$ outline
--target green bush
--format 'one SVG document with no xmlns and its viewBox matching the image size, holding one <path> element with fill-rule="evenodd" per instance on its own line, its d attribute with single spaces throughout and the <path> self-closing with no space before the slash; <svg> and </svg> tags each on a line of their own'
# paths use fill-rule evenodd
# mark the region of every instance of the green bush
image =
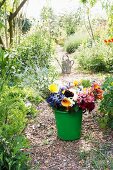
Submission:
<svg viewBox="0 0 113 170">
<path fill-rule="evenodd" d="M 10 56 L 8 51 L 3 51 L 0 47 L 0 91 L 2 91 L 2 89 L 5 85 L 12 86 L 15 84 L 13 83 L 17 81 L 17 78 L 15 73 L 18 71 L 16 70 L 17 64 L 17 60 L 16 56 L 15 58 L 13 54 L 11 55 Z"/>
<path fill-rule="evenodd" d="M 27 89 L 24 86 L 24 89 L 15 87 L 10 87 L 10 88 L 6 86 L 6 87 L 3 88 L 1 93 L 0 94 L 0 169 L 7 170 L 22 170 L 30 168 L 28 167 L 29 155 L 23 150 L 27 150 L 25 149 L 28 148 L 28 141 L 27 141 L 25 136 L 22 135 L 23 132 L 27 124 L 28 120 L 28 118 L 36 115 L 37 111 L 37 110 L 34 104 L 36 101 L 36 104 L 40 102 L 42 100 L 38 93 L 32 89 L 31 88 Z"/>
<path fill-rule="evenodd" d="M 89 71 L 98 72 L 110 72 L 111 68 L 112 68 L 109 63 L 111 62 L 112 57 L 112 53 L 109 53 L 109 47 L 104 45 L 104 44 L 94 42 L 96 43 L 91 45 L 93 46 L 88 47 L 90 46 L 84 45 L 86 46 L 81 46 L 78 50 L 77 57 L 79 65 L 82 69 L 91 70 Z"/>
<path fill-rule="evenodd" d="M 22 89 L 19 89 L 15 87 L 11 87 L 9 90 L 9 88 L 5 88 L 1 95 L 0 104 L 0 111 L 1 115 L 0 120 L 0 125 L 1 133 L 4 137 L 8 138 L 16 134 L 20 134 L 22 132 L 26 125 L 27 121 L 27 115 L 31 114 L 32 115 L 36 115 L 34 114 L 38 111 L 34 108 L 36 107 L 30 103 L 30 104 L 28 107 L 27 104 L 26 104 L 29 98 L 29 94 L 27 97 L 26 95 Z"/>
<path fill-rule="evenodd" d="M 89 69 L 94 72 L 98 72 L 105 71 L 107 70 L 106 63 L 103 56 L 99 55 L 95 55 L 97 56 L 91 58 Z"/>
<path fill-rule="evenodd" d="M 81 11 L 79 8 L 76 12 L 68 14 L 64 14 L 60 16 L 59 23 L 60 27 L 65 31 L 67 35 L 70 35 L 76 32 L 77 28 L 80 23 L 81 19 L 81 14 L 80 16 Z"/>
<path fill-rule="evenodd" d="M 74 53 L 75 51 L 80 45 L 81 44 L 86 42 L 88 38 L 87 34 L 84 34 L 80 32 L 76 32 L 76 33 L 68 37 L 66 41 L 65 40 L 64 48 L 66 51 L 66 52 L 70 53 Z"/>
<path fill-rule="evenodd" d="M 25 70 L 26 66 L 30 67 L 36 65 L 41 68 L 46 67 L 48 68 L 51 60 L 51 54 L 52 54 L 54 50 L 53 49 L 53 41 L 50 36 L 48 32 L 43 30 L 43 27 L 39 27 L 41 28 L 37 28 L 37 31 L 31 35 L 30 35 L 24 39 L 22 43 L 17 47 L 15 55 L 17 56 L 18 60 L 17 64 L 18 64 L 21 70 Z"/>
<path fill-rule="evenodd" d="M 30 67 L 28 69 L 26 68 L 25 72 L 23 74 L 19 75 L 21 80 L 22 80 L 21 85 L 20 83 L 21 87 L 33 87 L 31 88 L 38 92 L 38 94 L 44 98 L 46 98 L 48 94 L 48 88 L 49 84 L 50 84 L 56 79 L 58 75 L 57 76 L 57 71 L 56 73 L 53 67 L 52 69 L 52 67 L 48 69 L 49 68 L 43 67 L 45 68 L 40 68 L 36 66 L 34 68 Z"/>
<path fill-rule="evenodd" d="M 15 136 L 9 139 L 5 139 L 4 137 L 0 136 L 0 170 L 28 170 L 29 168 L 28 162 L 29 158 L 28 153 L 24 151 L 26 147 L 27 149 L 28 147 L 28 142 L 25 138 L 25 137 L 19 135 L 15 135 Z"/>
<path fill-rule="evenodd" d="M 86 80 L 88 79 L 84 80 L 86 79 L 82 80 L 81 84 L 84 88 L 91 87 L 91 83 L 90 80 Z"/>
<path fill-rule="evenodd" d="M 99 118 L 99 122 L 101 127 L 106 128 L 104 127 L 109 127 L 113 129 L 113 76 L 110 76 L 106 78 L 104 83 L 103 84 L 103 88 L 105 92 L 104 93 L 103 99 L 100 104 L 100 111 L 102 114 L 101 118 Z"/>
</svg>

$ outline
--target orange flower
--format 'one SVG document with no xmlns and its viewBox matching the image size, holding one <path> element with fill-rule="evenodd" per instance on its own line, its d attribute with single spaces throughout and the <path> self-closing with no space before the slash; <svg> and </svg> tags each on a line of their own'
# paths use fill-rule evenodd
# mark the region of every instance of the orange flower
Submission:
<svg viewBox="0 0 113 170">
<path fill-rule="evenodd" d="M 103 97 L 103 90 L 101 89 L 96 89 L 96 94 L 97 92 L 96 98 L 101 100 Z"/>
<path fill-rule="evenodd" d="M 96 83 L 93 84 L 94 89 L 99 89 L 101 87 Z"/>
<path fill-rule="evenodd" d="M 99 88 L 95 90 L 98 92 L 96 93 L 103 93 L 103 90 Z"/>
<path fill-rule="evenodd" d="M 111 42 L 113 42 L 113 38 L 112 37 Z"/>
<path fill-rule="evenodd" d="M 95 98 L 102 100 L 103 96 L 102 94 L 97 94 L 97 97 Z"/>
<path fill-rule="evenodd" d="M 61 102 L 62 106 L 67 107 L 67 108 L 71 106 L 72 105 L 71 101 L 67 98 L 64 98 Z"/>
</svg>

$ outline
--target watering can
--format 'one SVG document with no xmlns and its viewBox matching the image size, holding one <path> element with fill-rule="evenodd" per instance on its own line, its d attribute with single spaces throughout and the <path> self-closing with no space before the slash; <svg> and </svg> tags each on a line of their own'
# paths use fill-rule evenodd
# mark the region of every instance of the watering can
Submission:
<svg viewBox="0 0 113 170">
<path fill-rule="evenodd" d="M 70 74 L 71 73 L 71 69 L 74 63 L 74 61 L 73 60 L 69 60 L 69 58 L 67 54 L 66 55 L 62 57 L 62 61 L 61 64 L 57 58 L 56 59 L 58 63 L 61 68 L 63 74 Z"/>
</svg>

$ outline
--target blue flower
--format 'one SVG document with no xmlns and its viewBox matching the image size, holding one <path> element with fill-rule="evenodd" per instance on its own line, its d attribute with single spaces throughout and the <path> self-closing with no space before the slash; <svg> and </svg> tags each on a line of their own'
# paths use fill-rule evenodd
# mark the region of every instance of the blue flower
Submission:
<svg viewBox="0 0 113 170">
<path fill-rule="evenodd" d="M 50 105 L 52 107 L 57 107 L 61 106 L 61 102 L 62 100 L 65 96 L 60 92 L 56 93 L 58 94 L 55 93 L 51 94 L 47 99 L 47 101 Z"/>
</svg>

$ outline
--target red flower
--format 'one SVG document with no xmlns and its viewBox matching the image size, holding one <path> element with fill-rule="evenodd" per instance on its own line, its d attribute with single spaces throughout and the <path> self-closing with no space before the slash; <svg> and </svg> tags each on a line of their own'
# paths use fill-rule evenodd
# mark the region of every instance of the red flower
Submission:
<svg viewBox="0 0 113 170">
<path fill-rule="evenodd" d="M 109 43 L 112 42 L 110 38 L 108 41 Z"/>
<path fill-rule="evenodd" d="M 106 43 L 109 41 L 105 40 L 103 41 Z"/>
<path fill-rule="evenodd" d="M 98 89 L 100 88 L 100 85 L 96 83 L 95 83 L 91 86 L 95 89 L 93 90 Z"/>
</svg>

